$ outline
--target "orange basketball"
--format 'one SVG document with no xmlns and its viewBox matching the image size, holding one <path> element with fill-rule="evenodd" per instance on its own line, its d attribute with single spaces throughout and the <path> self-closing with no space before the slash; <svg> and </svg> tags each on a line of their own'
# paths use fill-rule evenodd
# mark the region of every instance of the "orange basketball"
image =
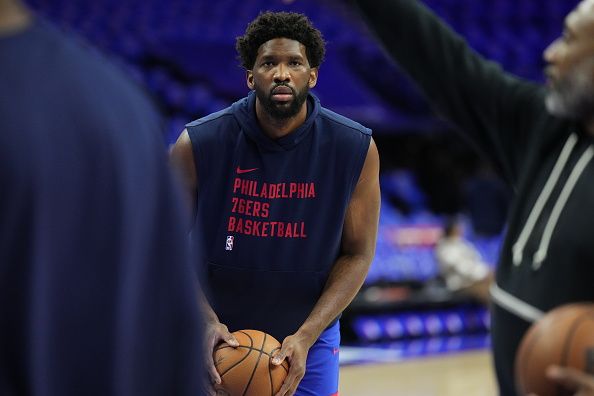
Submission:
<svg viewBox="0 0 594 396">
<path fill-rule="evenodd" d="M 546 370 L 549 365 L 553 364 L 564 367 L 571 367 L 584 371 L 593 373 L 594 365 L 594 304 L 588 303 L 574 303 L 561 306 L 551 311 L 531 326 L 523 338 L 517 352 L 515 364 L 515 373 L 518 393 L 523 395 L 534 393 L 540 396 L 549 396 L 572 395 L 572 392 L 567 392 L 546 377 Z"/>
<path fill-rule="evenodd" d="M 261 331 L 255 330 L 242 330 L 232 333 L 240 344 L 236 349 L 225 343 L 218 346 L 213 354 L 215 366 L 221 377 L 222 383 L 217 386 L 217 394 L 228 396 L 274 396 L 280 389 L 287 375 L 289 366 L 286 359 L 278 366 L 272 365 L 271 360 L 274 353 L 280 349 L 281 345 L 274 337 Z"/>
</svg>

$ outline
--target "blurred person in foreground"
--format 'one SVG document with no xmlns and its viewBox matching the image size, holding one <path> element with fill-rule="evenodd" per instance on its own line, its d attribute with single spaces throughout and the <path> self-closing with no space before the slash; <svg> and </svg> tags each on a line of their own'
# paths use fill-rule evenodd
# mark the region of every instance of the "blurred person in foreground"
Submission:
<svg viewBox="0 0 594 396">
<path fill-rule="evenodd" d="M 195 273 L 189 263 L 186 220 L 170 173 L 156 113 L 139 88 L 125 78 L 123 73 L 78 39 L 68 36 L 32 13 L 17 0 L 0 0 L 0 394 L 4 396 L 23 395 L 57 396 L 80 395 L 200 395 L 199 381 L 201 340 Z"/>
<path fill-rule="evenodd" d="M 438 111 L 474 142 L 492 162 L 512 188 L 514 195 L 508 221 L 508 227 L 496 273 L 496 282 L 491 286 L 492 316 L 492 345 L 501 395 L 515 395 L 514 361 L 518 345 L 528 327 L 546 312 L 560 305 L 578 301 L 594 301 L 594 245 L 591 234 L 594 227 L 594 58 L 594 0 L 584 0 L 566 17 L 562 36 L 553 42 L 545 51 L 547 86 L 525 81 L 506 73 L 496 64 L 485 60 L 470 48 L 464 41 L 417 0 L 353 0 L 389 54 L 418 85 Z M 570 377 L 575 380 L 571 389 L 582 395 L 594 395 L 592 378 L 556 368 L 551 374 L 561 382 Z"/>
<path fill-rule="evenodd" d="M 279 365 L 286 358 L 290 364 L 289 372 L 277 396 L 302 395 L 336 396 L 338 389 L 339 316 L 362 285 L 374 254 L 379 214 L 379 157 L 369 129 L 321 106 L 320 100 L 308 91 L 316 85 L 325 47 L 321 34 L 302 13 L 261 13 L 237 40 L 237 47 L 245 72 L 249 94 L 226 109 L 189 123 L 172 149 L 172 160 L 185 176 L 188 194 L 196 212 L 194 228 L 199 236 L 199 250 L 205 254 L 197 262 L 198 268 L 207 268 L 208 298 L 202 301 L 206 316 L 206 361 L 213 384 L 221 383 L 213 363 L 212 350 L 219 341 L 238 344 L 229 331 L 251 328 L 265 331 L 279 340 L 283 346 L 271 363 Z"/>
</svg>

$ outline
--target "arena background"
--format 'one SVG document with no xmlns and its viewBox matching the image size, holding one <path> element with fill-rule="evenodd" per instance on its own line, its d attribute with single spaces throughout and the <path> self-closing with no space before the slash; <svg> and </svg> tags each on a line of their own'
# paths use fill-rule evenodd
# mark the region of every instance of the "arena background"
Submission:
<svg viewBox="0 0 594 396">
<path fill-rule="evenodd" d="M 429 286 L 437 273 L 434 246 L 446 218 L 458 214 L 466 225 L 466 236 L 492 265 L 496 263 L 509 193 L 490 167 L 446 124 L 434 116 L 424 99 L 385 55 L 358 18 L 342 1 L 298 0 L 289 4 L 279 0 L 93 0 L 28 0 L 29 4 L 41 15 L 66 29 L 75 31 L 108 56 L 116 59 L 154 98 L 164 116 L 164 144 L 172 144 L 187 122 L 223 108 L 247 94 L 244 73 L 235 54 L 235 39 L 261 10 L 282 10 L 306 13 L 323 33 L 327 43 L 327 54 L 315 92 L 324 106 L 373 128 L 381 158 L 382 207 L 376 256 L 363 289 L 343 317 L 343 348 L 340 361 L 344 366 L 383 362 L 400 362 L 425 356 L 446 355 L 450 357 L 461 351 L 488 351 L 489 316 L 486 309 L 473 301 L 459 298 Z M 506 70 L 531 80 L 543 81 L 542 50 L 560 34 L 564 16 L 578 3 L 574 0 L 426 0 L 427 4 L 469 41 L 476 51 L 500 63 Z M 342 388 L 343 395 L 368 394 Z M 418 394 L 451 394 L 438 390 Z"/>
</svg>

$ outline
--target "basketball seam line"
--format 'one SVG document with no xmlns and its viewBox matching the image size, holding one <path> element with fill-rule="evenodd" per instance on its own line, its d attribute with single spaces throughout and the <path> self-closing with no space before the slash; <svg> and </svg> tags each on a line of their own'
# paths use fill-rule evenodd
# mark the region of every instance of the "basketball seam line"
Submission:
<svg viewBox="0 0 594 396">
<path fill-rule="evenodd" d="M 253 379 L 255 373 L 257 369 L 260 362 L 261 355 L 263 354 L 263 350 L 266 340 L 267 336 L 268 335 L 264 333 L 264 337 L 262 343 L 260 351 L 260 354 L 257 359 L 253 370 L 252 371 L 250 378 L 245 388 L 242 396 L 245 396 Z"/>
<path fill-rule="evenodd" d="M 570 346 L 570 342 L 573 338 L 577 329 L 577 328 L 584 319 L 588 319 L 591 314 L 590 312 L 586 312 L 575 318 L 570 327 L 569 336 L 566 337 L 562 351 L 562 354 L 560 364 L 566 368 L 567 364 Z M 556 388 L 557 390 L 556 394 L 562 394 L 563 388 L 561 384 L 557 384 Z"/>
<path fill-rule="evenodd" d="M 220 374 L 221 378 L 232 369 L 238 365 L 242 362 L 251 354 L 252 350 L 252 349 L 250 346 L 250 351 L 241 359 L 231 366 L 223 373 Z M 249 335 L 249 334 L 242 332 L 244 334 L 249 338 L 251 345 L 253 345 L 253 341 Z"/>
<path fill-rule="evenodd" d="M 222 350 L 220 349 L 232 348 L 237 349 L 241 348 L 243 349 L 247 349 L 251 351 L 258 351 L 272 359 L 273 357 L 272 352 L 279 349 L 278 347 L 274 349 L 269 353 L 257 348 L 253 347 L 240 345 L 236 347 L 232 347 L 228 345 L 224 346 L 221 346 L 214 351 Z M 283 366 L 282 364 L 279 366 L 283 368 L 288 372 L 288 369 Z M 246 356 L 250 354 L 248 352 L 248 354 Z"/>
<path fill-rule="evenodd" d="M 542 336 L 542 331 L 540 328 L 539 331 L 535 333 L 533 338 L 529 344 L 527 344 L 525 350 L 520 352 L 523 352 L 524 359 L 528 360 L 531 356 L 532 351 L 536 344 Z M 521 377 L 526 378 L 528 375 L 529 366 L 525 364 L 519 368 L 521 371 Z M 524 389 L 520 389 L 523 391 L 524 393 Z M 520 358 L 522 357 L 521 355 Z"/>
<path fill-rule="evenodd" d="M 228 368 L 222 373 L 219 375 L 222 377 L 226 374 L 232 369 L 234 368 L 245 360 L 250 355 L 251 351 L 250 349 L 250 352 L 249 352 L 243 357 L 234 364 Z"/>
<path fill-rule="evenodd" d="M 271 396 L 274 396 L 274 386 L 272 376 L 272 372 L 270 366 L 268 368 L 269 379 L 270 381 L 270 392 Z"/>
<path fill-rule="evenodd" d="M 582 320 L 584 320 L 585 315 L 587 320 L 590 313 L 586 312 L 582 315 L 581 315 L 574 319 L 573 323 L 571 324 L 568 337 L 566 337 L 562 351 L 561 362 L 566 367 L 570 348 L 569 344 Z"/>
</svg>

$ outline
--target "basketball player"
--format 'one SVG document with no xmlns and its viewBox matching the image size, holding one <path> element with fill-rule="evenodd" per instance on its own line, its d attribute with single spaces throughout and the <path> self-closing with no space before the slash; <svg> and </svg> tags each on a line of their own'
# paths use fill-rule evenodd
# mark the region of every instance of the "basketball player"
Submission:
<svg viewBox="0 0 594 396">
<path fill-rule="evenodd" d="M 332 395 L 338 393 L 339 316 L 362 285 L 374 253 L 379 213 L 378 155 L 370 130 L 321 106 L 319 101 L 309 90 L 316 85 L 325 47 L 321 34 L 303 14 L 281 13 L 262 13 L 248 25 L 245 34 L 237 39 L 237 47 L 246 75 L 249 95 L 223 110 L 189 123 L 172 149 L 172 158 L 185 176 L 188 191 L 196 210 L 195 231 L 202 237 L 199 248 L 205 253 L 198 265 L 207 265 L 210 294 L 203 302 L 207 317 L 207 360 L 213 382 L 221 382 L 210 356 L 213 348 L 221 339 L 236 344 L 229 332 L 249 328 L 266 331 L 282 342 L 282 348 L 272 363 L 279 364 L 286 358 L 290 363 L 290 371 L 278 395 Z"/>
<path fill-rule="evenodd" d="M 186 220 L 173 186 L 155 112 L 140 90 L 124 77 L 123 73 L 79 40 L 70 37 L 34 15 L 16 0 L 0 0 L 0 395 L 65 396 L 92 395 L 200 395 L 200 384 L 194 373 L 201 369 L 201 341 L 195 280 L 186 245 Z"/>
<path fill-rule="evenodd" d="M 543 87 L 517 78 L 503 72 L 499 66 L 483 59 L 417 0 L 389 0 L 367 1 L 354 1 L 389 53 L 420 87 L 440 113 L 474 141 L 499 169 L 504 178 L 512 185 L 515 197 L 508 221 L 508 229 L 491 293 L 493 308 L 492 336 L 495 362 L 501 395 L 516 395 L 514 384 L 514 359 L 518 345 L 529 325 L 548 311 L 562 304 L 578 301 L 594 301 L 594 245 L 591 234 L 594 224 L 594 31 L 594 0 L 584 0 L 566 17 L 563 35 L 546 49 L 543 56 L 549 65 L 546 70 L 549 86 Z M 583 384 L 592 392 L 592 382 Z"/>
</svg>

